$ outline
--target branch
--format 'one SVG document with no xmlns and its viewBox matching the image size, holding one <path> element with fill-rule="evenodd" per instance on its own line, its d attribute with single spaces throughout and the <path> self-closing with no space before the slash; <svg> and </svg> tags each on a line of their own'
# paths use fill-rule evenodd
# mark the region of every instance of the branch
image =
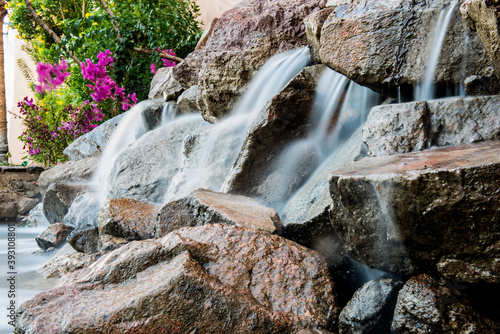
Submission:
<svg viewBox="0 0 500 334">
<path fill-rule="evenodd" d="M 118 25 L 116 23 L 114 14 L 110 8 L 106 3 L 105 0 L 100 0 L 101 5 L 103 6 L 105 10 L 112 19 L 113 21 L 114 28 L 118 33 L 118 38 L 122 39 L 121 38 Z M 159 55 L 161 58 L 179 62 L 183 61 L 183 59 L 175 56 L 173 56 L 163 52 L 160 52 Z M 142 48 L 134 47 L 134 51 L 140 53 L 140 54 L 151 55 L 155 52 L 157 51 L 153 50 L 145 49 Z"/>
<path fill-rule="evenodd" d="M 108 5 L 106 4 L 105 0 L 100 0 L 101 5 L 103 6 L 105 10 L 111 18 L 113 21 L 113 26 L 115 30 L 116 32 L 117 30 L 117 36 L 120 40 L 121 38 L 121 34 L 119 28 L 119 27 L 116 22 L 114 13 L 112 11 Z"/>
<path fill-rule="evenodd" d="M 175 56 L 173 56 L 163 52 L 160 52 L 159 55 L 161 58 L 171 60 L 179 63 L 183 61 L 183 59 Z M 140 54 L 151 55 L 154 53 L 158 52 L 157 51 L 153 49 L 146 49 L 142 48 L 134 47 L 134 51 L 140 53 Z"/>
<path fill-rule="evenodd" d="M 37 23 L 38 24 L 53 38 L 56 43 L 61 44 L 62 42 L 61 38 L 38 16 L 31 3 L 29 0 L 24 0 L 29 11 L 31 15 Z M 77 63 L 77 64 L 81 66 L 82 62 L 70 51 L 69 52 L 70 57 Z"/>
</svg>

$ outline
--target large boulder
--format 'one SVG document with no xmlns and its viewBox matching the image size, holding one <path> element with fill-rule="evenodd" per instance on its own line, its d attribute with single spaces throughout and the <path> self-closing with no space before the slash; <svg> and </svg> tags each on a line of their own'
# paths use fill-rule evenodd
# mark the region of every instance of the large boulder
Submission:
<svg viewBox="0 0 500 334">
<path fill-rule="evenodd" d="M 99 257 L 103 255 L 102 253 L 87 254 L 78 252 L 76 252 L 69 254 L 58 254 L 45 263 L 38 271 L 46 278 L 59 278 L 74 272 L 81 269 L 86 268 L 96 261 Z"/>
<path fill-rule="evenodd" d="M 176 175 L 172 176 L 172 181 L 165 193 L 164 202 L 171 202 L 190 195 L 195 189 L 200 188 L 216 191 L 220 191 L 222 185 L 229 171 L 232 167 L 240 149 L 248 126 L 248 116 L 245 114 L 241 115 L 234 115 L 223 120 L 215 124 L 199 128 L 191 132 L 184 140 L 182 153 L 184 158 L 178 162 L 182 163 L 182 167 Z"/>
<path fill-rule="evenodd" d="M 407 275 L 417 272 L 436 272 L 436 264 L 446 258 L 460 259 L 470 263 L 487 262 L 485 276 L 499 275 L 497 262 L 500 255 L 500 249 L 497 236 L 500 232 L 499 219 L 500 191 L 500 178 L 498 172 L 500 165 L 500 141 L 454 146 L 386 157 L 367 158 L 333 172 L 330 181 L 330 189 L 333 205 L 331 212 L 331 223 L 342 240 L 347 252 L 352 258 L 371 266 L 402 275 Z M 463 273 L 463 281 L 477 281 L 475 273 Z"/>
<path fill-rule="evenodd" d="M 275 96 L 269 101 L 250 126 L 235 164 L 229 173 L 221 191 L 261 198 L 266 203 L 281 202 L 288 198 L 302 180 L 302 178 L 297 177 L 294 184 L 287 182 L 286 188 L 280 186 L 276 179 L 281 172 L 276 164 L 280 154 L 284 152 L 285 148 L 295 140 L 302 138 L 307 134 L 308 127 L 307 123 L 313 104 L 315 90 L 324 68 L 321 64 L 305 68 L 296 76 Z M 294 173 L 301 176 L 308 175 L 311 171 L 311 166 L 306 164 L 306 171 Z M 315 159 L 306 159 L 312 163 Z M 283 191 L 275 191 L 279 189 L 287 189 Z"/>
<path fill-rule="evenodd" d="M 310 0 L 268 0 L 264 1 L 256 0 L 245 0 L 223 14 L 216 24 L 212 34 L 204 47 L 192 53 L 173 69 L 173 75 L 186 89 L 194 85 L 198 85 L 198 103 L 206 119 L 216 119 L 226 114 L 260 66 L 268 59 L 276 53 L 307 45 L 303 20 L 308 15 L 324 7 L 327 0 L 316 1 Z"/>
<path fill-rule="evenodd" d="M 58 165 L 44 171 L 40 176 L 38 181 L 38 185 L 43 194 L 51 184 L 59 183 L 70 184 L 82 184 L 89 181 L 96 170 L 99 162 L 99 157 L 95 156 L 80 160 L 67 162 L 61 165 Z"/>
<path fill-rule="evenodd" d="M 89 267 L 63 278 L 54 289 L 40 293 L 20 307 L 15 331 L 31 333 L 62 333 L 67 332 L 106 333 L 190 333 L 196 331 L 203 333 L 294 333 L 305 328 L 325 330 L 334 330 L 339 310 L 334 297 L 334 286 L 329 277 L 326 265 L 319 254 L 280 237 L 244 228 L 216 224 L 178 230 L 161 239 L 132 242 L 102 257 Z"/>
<path fill-rule="evenodd" d="M 118 125 L 124 114 L 121 114 L 105 122 L 96 128 L 75 140 L 62 151 L 69 159 L 74 161 L 100 155 L 102 152 L 111 135 Z"/>
<path fill-rule="evenodd" d="M 471 306 L 461 289 L 467 287 L 458 285 L 456 287 L 444 281 L 439 281 L 425 274 L 422 274 L 407 281 L 400 292 L 398 297 L 391 328 L 392 332 L 399 334 L 402 333 L 450 333 L 497 333 L 500 328 L 497 324 L 477 313 Z"/>
<path fill-rule="evenodd" d="M 196 189 L 191 195 L 176 201 L 165 204 L 158 213 L 155 226 L 155 237 L 161 237 L 170 232 L 183 227 L 191 227 L 217 223 L 244 227 L 270 233 L 281 234 L 282 228 L 280 219 L 276 211 L 261 205 L 253 199 L 247 197 L 222 193 L 218 193 L 203 189 Z"/>
<path fill-rule="evenodd" d="M 145 134 L 132 145 L 124 150 L 117 158 L 110 173 L 108 187 L 109 191 L 107 195 L 107 199 L 126 198 L 156 202 L 161 202 L 173 177 L 182 168 L 182 147 L 184 139 L 192 132 L 202 127 L 206 124 L 198 114 L 179 118 Z"/>
<path fill-rule="evenodd" d="M 434 146 L 440 146 L 464 144 L 483 141 L 500 139 L 500 116 L 498 112 L 498 105 L 500 105 L 500 96 L 483 96 L 470 98 L 454 98 L 378 106 L 372 109 L 365 124 L 362 129 L 363 141 L 368 147 L 367 156 L 382 156 L 421 150 Z"/>
<path fill-rule="evenodd" d="M 460 11 L 465 22 L 472 31 L 476 31 L 485 48 L 487 56 L 488 56 L 494 67 L 496 76 L 500 79 L 500 23 L 498 3 L 496 1 L 478 0 L 465 0 L 460 7 Z M 491 6 L 494 2 L 496 6 Z"/>
<path fill-rule="evenodd" d="M 388 95 L 397 95 L 396 87 L 415 86 L 422 82 L 430 52 L 436 48 L 432 44 L 435 28 L 443 6 L 443 2 L 419 0 L 415 1 L 393 0 L 384 1 L 374 0 L 335 0 L 328 3 L 335 8 L 324 22 L 321 30 L 319 55 L 322 63 L 345 75 L 356 82 Z M 475 33 L 470 33 L 455 7 L 444 41 L 434 77 L 436 83 L 446 86 L 460 84 L 467 76 L 476 75 L 490 77 L 494 75 L 493 70 L 479 39 Z M 310 40 L 315 38 L 319 27 L 310 30 Z M 311 23 L 321 24 L 323 20 L 310 20 Z"/>
</svg>

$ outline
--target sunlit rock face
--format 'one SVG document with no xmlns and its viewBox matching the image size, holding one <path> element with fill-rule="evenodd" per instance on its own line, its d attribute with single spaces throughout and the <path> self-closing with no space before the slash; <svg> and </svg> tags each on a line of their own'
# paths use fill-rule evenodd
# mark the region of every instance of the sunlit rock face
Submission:
<svg viewBox="0 0 500 334">
<path fill-rule="evenodd" d="M 481 262 L 486 275 L 499 277 L 497 261 L 500 257 L 500 249 L 498 243 L 499 226 L 500 180 L 497 173 L 500 166 L 500 142 L 493 141 L 476 144 L 463 145 L 432 149 L 421 152 L 385 157 L 367 158 L 333 172 L 330 181 L 330 188 L 333 205 L 331 222 L 351 257 L 371 266 L 402 275 L 408 275 L 414 272 L 436 272 L 436 264 L 442 259 L 452 258 L 473 264 L 477 261 Z M 475 273 L 462 273 L 463 281 L 477 281 Z"/>
<path fill-rule="evenodd" d="M 99 249 L 106 248 L 106 242 L 110 240 L 109 236 L 122 239 L 126 241 L 150 239 L 154 237 L 154 225 L 160 206 L 152 203 L 144 202 L 126 198 L 121 199 L 112 199 L 107 201 L 100 209 L 98 219 Z"/>
<path fill-rule="evenodd" d="M 335 300 L 334 287 L 330 279 L 326 265 L 319 254 L 280 237 L 244 228 L 216 224 L 192 228 L 185 228 L 171 233 L 161 239 L 132 242 L 102 257 L 87 268 L 65 277 L 54 289 L 41 293 L 21 306 L 16 328 L 18 332 L 35 333 L 65 333 L 69 332 L 106 333 L 183 333 L 197 331 L 208 333 L 224 332 L 233 333 L 294 333 L 303 328 L 334 330 L 339 310 Z"/>
<path fill-rule="evenodd" d="M 192 53 L 182 62 L 173 69 L 173 76 L 186 88 L 198 84 L 198 104 L 206 120 L 215 121 L 229 112 L 249 81 L 266 60 L 277 53 L 307 45 L 303 19 L 308 15 L 324 7 L 327 1 L 297 0 L 288 1 L 280 0 L 259 1 L 255 0 L 247 0 L 240 3 L 230 10 L 222 15 L 216 24 L 213 32 L 205 47 Z"/>
<path fill-rule="evenodd" d="M 317 43 L 311 43 L 314 49 L 313 54 L 318 54 L 322 63 L 343 74 L 358 83 L 385 94 L 396 94 L 396 87 L 409 85 L 414 86 L 422 81 L 431 51 L 435 27 L 443 7 L 443 2 L 437 1 L 432 2 L 421 0 L 415 1 L 391 0 L 387 1 L 371 0 L 348 1 L 344 0 L 335 0 L 327 4 L 335 9 L 326 20 L 309 19 L 309 40 L 315 41 L 320 34 L 319 50 Z M 470 32 L 463 21 L 458 8 L 455 9 L 444 40 L 435 75 L 435 83 L 447 86 L 462 83 L 464 79 L 472 75 L 488 77 L 493 76 L 493 68 L 476 33 Z"/>
</svg>

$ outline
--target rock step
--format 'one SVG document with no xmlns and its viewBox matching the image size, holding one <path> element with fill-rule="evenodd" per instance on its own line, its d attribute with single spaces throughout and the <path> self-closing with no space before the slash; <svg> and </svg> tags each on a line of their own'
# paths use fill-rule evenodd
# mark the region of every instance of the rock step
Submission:
<svg viewBox="0 0 500 334">
<path fill-rule="evenodd" d="M 368 265 L 402 275 L 426 271 L 435 272 L 437 263 L 452 258 L 483 269 L 481 273 L 462 273 L 461 278 L 465 281 L 479 281 L 500 282 L 500 272 L 498 264 L 500 257 L 500 178 L 500 140 L 481 143 L 439 148 L 413 153 L 385 157 L 367 158 L 332 172 L 330 179 L 330 191 L 333 202 L 332 223 L 340 237 L 348 254 L 355 259 Z M 481 264 L 475 265 L 478 260 Z"/>
<path fill-rule="evenodd" d="M 196 189 L 192 194 L 179 200 L 165 204 L 159 211 L 155 227 L 155 237 L 161 237 L 176 229 L 183 227 L 220 223 L 228 225 L 235 225 L 270 233 L 278 234 L 282 234 L 282 227 L 280 218 L 275 210 L 264 206 L 252 199 L 244 196 L 213 192 L 209 190 L 201 189 Z"/>
</svg>

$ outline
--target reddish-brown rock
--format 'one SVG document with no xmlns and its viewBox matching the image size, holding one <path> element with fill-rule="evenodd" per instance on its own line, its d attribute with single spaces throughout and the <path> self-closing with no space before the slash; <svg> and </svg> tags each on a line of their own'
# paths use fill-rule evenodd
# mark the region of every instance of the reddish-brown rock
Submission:
<svg viewBox="0 0 500 334">
<path fill-rule="evenodd" d="M 366 264 L 402 275 L 423 272 L 436 272 L 436 263 L 448 258 L 465 261 L 471 265 L 475 263 L 485 271 L 481 276 L 498 277 L 500 250 L 498 239 L 500 229 L 500 140 L 481 143 L 432 149 L 420 152 L 383 157 L 367 158 L 333 172 L 330 181 L 330 189 L 333 205 L 331 212 L 331 222 L 351 257 Z M 476 272 L 464 272 L 460 278 L 471 283 L 479 280 Z"/>
<path fill-rule="evenodd" d="M 66 238 L 71 232 L 74 228 L 71 226 L 60 223 L 56 223 L 51 225 L 44 231 L 38 235 L 35 239 L 38 245 L 41 249 L 46 250 L 50 248 L 57 248 L 64 244 L 66 240 Z"/>
<path fill-rule="evenodd" d="M 476 334 L 498 333 L 499 328 L 498 325 L 480 315 L 473 309 L 463 293 L 467 286 L 456 284 L 451 284 L 444 281 L 438 281 L 426 274 L 422 274 L 407 281 L 400 292 L 398 298 L 391 329 L 395 333 L 478 333 Z"/>
<path fill-rule="evenodd" d="M 89 267 L 62 279 L 58 286 L 51 290 L 40 293 L 20 307 L 16 325 L 17 332 L 42 333 L 170 333 L 294 333 L 305 328 L 327 330 L 334 329 L 339 310 L 334 298 L 334 287 L 330 279 L 326 265 L 319 254 L 278 236 L 243 228 L 216 224 L 178 230 L 161 239 L 132 242 L 102 257 Z"/>
<path fill-rule="evenodd" d="M 196 189 L 191 195 L 176 201 L 165 204 L 159 211 L 155 227 L 155 237 L 161 237 L 170 232 L 183 227 L 191 227 L 219 223 L 249 228 L 265 232 L 277 234 L 281 234 L 282 230 L 280 218 L 275 210 L 264 206 L 252 199 L 247 197 L 222 193 L 213 192 L 209 190 L 201 189 Z"/>
<path fill-rule="evenodd" d="M 109 235 L 129 240 L 140 240 L 152 238 L 154 235 L 154 226 L 157 214 L 161 206 L 151 203 L 138 201 L 131 199 L 123 198 L 121 199 L 112 199 L 107 201 L 101 208 L 98 219 L 99 236 Z"/>
</svg>

